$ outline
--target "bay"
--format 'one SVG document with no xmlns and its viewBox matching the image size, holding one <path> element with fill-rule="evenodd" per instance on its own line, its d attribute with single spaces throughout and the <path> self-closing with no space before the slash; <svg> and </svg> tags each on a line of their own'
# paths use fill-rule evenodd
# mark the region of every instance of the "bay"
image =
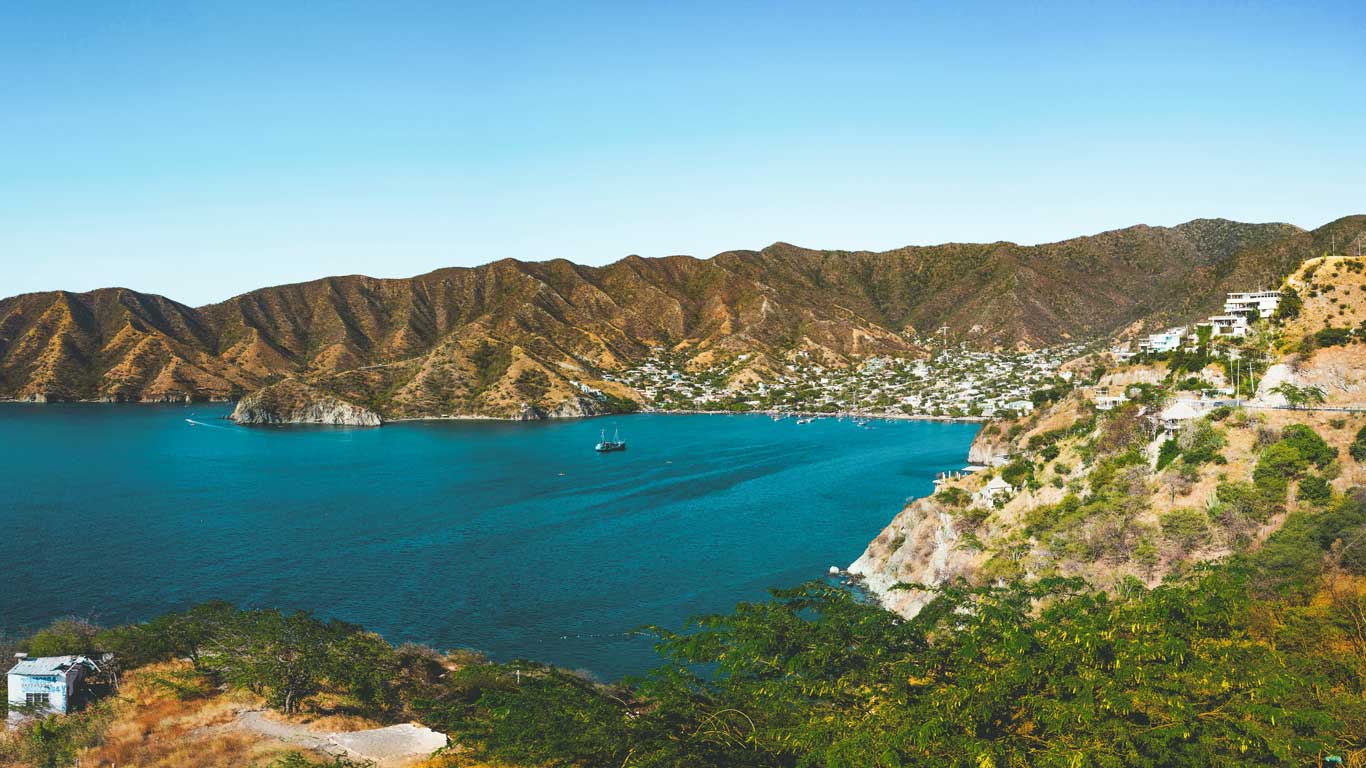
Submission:
<svg viewBox="0 0 1366 768">
<path fill-rule="evenodd" d="M 678 628 L 690 615 L 730 610 L 738 601 L 764 599 L 767 589 L 822 578 L 828 566 L 849 564 L 910 497 L 929 493 L 935 472 L 962 466 L 976 424 L 874 421 L 868 428 L 830 419 L 804 425 L 759 415 L 643 415 L 530 423 L 455 421 L 399 423 L 376 429 L 309 427 L 239 427 L 223 420 L 227 405 L 5 405 L 0 416 L 0 628 L 19 632 L 69 614 L 111 623 L 140 620 L 211 598 L 247 606 L 305 610 L 365 625 L 394 642 L 414 641 L 442 648 L 473 647 L 501 660 L 528 658 L 591 672 L 605 681 L 644 671 L 656 662 L 649 640 L 632 632 L 646 623 Z M 601 431 L 619 429 L 628 451 L 602 455 L 591 450 Z"/>
</svg>

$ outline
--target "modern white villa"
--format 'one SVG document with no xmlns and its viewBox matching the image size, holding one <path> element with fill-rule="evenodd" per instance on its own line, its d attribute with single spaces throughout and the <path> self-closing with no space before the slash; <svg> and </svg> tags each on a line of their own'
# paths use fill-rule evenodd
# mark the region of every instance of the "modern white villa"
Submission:
<svg viewBox="0 0 1366 768">
<path fill-rule="evenodd" d="M 1138 352 L 1158 353 L 1171 352 L 1184 347 L 1192 351 L 1197 347 L 1199 337 L 1196 329 L 1203 327 L 1211 328 L 1211 338 L 1242 338 L 1249 332 L 1252 320 L 1272 317 L 1279 306 L 1282 295 L 1280 291 L 1261 290 L 1250 292 L 1229 293 L 1224 304 L 1224 314 L 1213 315 L 1191 327 L 1174 327 L 1161 332 L 1150 334 L 1138 341 Z"/>
<path fill-rule="evenodd" d="M 1150 334 L 1138 342 L 1139 352 L 1161 353 L 1174 351 L 1179 349 L 1187 333 L 1187 328 L 1184 326 L 1167 329 L 1161 332 Z"/>
<path fill-rule="evenodd" d="M 1229 293 L 1224 304 L 1224 313 L 1229 314 L 1239 314 L 1250 315 L 1255 312 L 1257 317 L 1268 318 L 1272 316 L 1278 308 L 1282 295 L 1281 291 L 1263 290 L 1259 291 L 1240 293 Z"/>
</svg>

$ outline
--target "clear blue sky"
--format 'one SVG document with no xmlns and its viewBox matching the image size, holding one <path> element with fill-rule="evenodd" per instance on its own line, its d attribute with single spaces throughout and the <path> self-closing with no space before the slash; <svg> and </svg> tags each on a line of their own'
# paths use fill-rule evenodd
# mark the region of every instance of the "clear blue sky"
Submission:
<svg viewBox="0 0 1366 768">
<path fill-rule="evenodd" d="M 605 263 L 626 255 L 711 254 L 783 240 L 813 247 L 882 249 L 955 240 L 1041 242 L 1133 224 L 1173 224 L 1203 215 L 1314 226 L 1366 208 L 1366 3 L 1052 4 L 775 3 L 123 2 L 9 2 L 0 7 L 0 294 L 121 285 L 201 305 L 259 286 L 351 273 L 396 277 L 508 257 Z"/>
</svg>

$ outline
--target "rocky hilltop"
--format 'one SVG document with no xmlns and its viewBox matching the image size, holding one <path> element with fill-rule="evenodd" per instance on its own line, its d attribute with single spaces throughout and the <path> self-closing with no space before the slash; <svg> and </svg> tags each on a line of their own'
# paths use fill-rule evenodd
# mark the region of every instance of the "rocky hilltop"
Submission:
<svg viewBox="0 0 1366 768">
<path fill-rule="evenodd" d="M 1303 304 L 1238 346 L 1243 401 L 1240 407 L 1201 405 L 1189 410 L 1173 404 L 1235 382 L 1227 348 L 1129 363 L 1104 353 L 1076 361 L 1076 387 L 1024 417 L 988 424 L 976 437 L 968 458 L 987 468 L 940 483 L 936 493 L 906 505 L 850 567 L 888 607 L 910 617 L 929 601 L 927 591 L 895 588 L 899 584 L 990 583 L 1055 575 L 1082 577 L 1095 586 L 1114 590 L 1131 578 L 1152 586 L 1197 564 L 1258 547 L 1297 513 L 1314 516 L 1322 500 L 1358 484 L 1366 451 L 1366 258 L 1322 257 L 1307 260 L 1283 283 Z M 1097 407 L 1097 395 L 1122 396 L 1126 401 L 1104 410 Z"/>
<path fill-rule="evenodd" d="M 364 426 L 379 426 L 383 423 L 379 415 L 365 408 L 342 400 L 296 380 L 288 380 L 263 388 L 240 400 L 229 418 L 239 424 L 254 425 L 279 424 L 285 423 Z"/>
<path fill-rule="evenodd" d="M 1199 220 L 1169 228 L 1140 226 L 1045 245 L 953 244 L 879 252 L 813 250 L 780 243 L 758 251 L 731 251 L 707 259 L 630 257 L 603 267 L 585 267 L 562 260 L 533 263 L 504 260 L 473 268 L 451 268 L 404 280 L 348 276 L 262 289 L 198 309 L 118 287 L 79 294 L 58 291 L 0 299 L 0 398 L 39 401 L 78 400 L 136 401 L 231 400 L 290 378 L 388 419 L 459 415 L 530 418 L 630 410 L 639 395 L 604 376 L 661 349 L 700 362 L 745 356 L 754 376 L 799 356 L 833 365 L 874 354 L 914 354 L 927 336 L 947 327 L 949 337 L 987 347 L 1029 346 L 1108 335 L 1135 323 L 1209 311 L 1227 288 L 1247 288 L 1282 276 L 1336 232 L 1361 227 L 1361 216 L 1307 232 L 1288 225 Z"/>
</svg>

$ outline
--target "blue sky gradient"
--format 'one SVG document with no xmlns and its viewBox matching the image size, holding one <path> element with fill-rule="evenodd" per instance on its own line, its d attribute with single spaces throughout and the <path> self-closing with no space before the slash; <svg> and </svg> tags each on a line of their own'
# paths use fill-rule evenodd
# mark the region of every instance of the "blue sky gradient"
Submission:
<svg viewBox="0 0 1366 768">
<path fill-rule="evenodd" d="M 253 3 L 55 2 L 0 5 L 0 294 L 121 285 L 198 305 L 264 286 L 350 272 L 395 277 L 509 257 L 603 264 L 626 255 L 711 254 L 783 240 L 814 247 L 882 249 L 957 240 L 1043 242 L 1138 223 L 1170 225 L 1204 215 L 1315 226 L 1366 207 L 1366 3 L 1053 4 L 769 3 Z"/>
</svg>

